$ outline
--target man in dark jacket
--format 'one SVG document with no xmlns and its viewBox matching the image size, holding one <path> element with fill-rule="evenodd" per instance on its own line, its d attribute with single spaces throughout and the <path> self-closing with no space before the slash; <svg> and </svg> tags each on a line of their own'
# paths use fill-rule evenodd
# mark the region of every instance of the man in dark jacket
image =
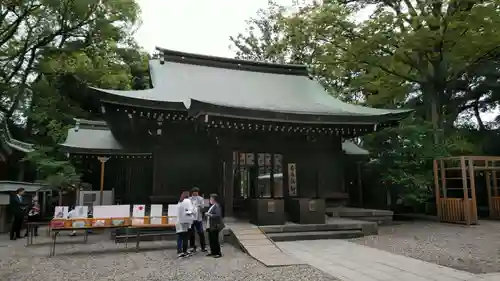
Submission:
<svg viewBox="0 0 500 281">
<path fill-rule="evenodd" d="M 25 215 L 26 214 L 27 206 L 23 197 L 25 192 L 25 188 L 20 188 L 16 190 L 15 195 L 11 197 L 10 203 L 10 207 L 13 217 L 13 219 L 10 234 L 10 239 L 15 240 L 21 237 L 21 230 Z"/>
</svg>

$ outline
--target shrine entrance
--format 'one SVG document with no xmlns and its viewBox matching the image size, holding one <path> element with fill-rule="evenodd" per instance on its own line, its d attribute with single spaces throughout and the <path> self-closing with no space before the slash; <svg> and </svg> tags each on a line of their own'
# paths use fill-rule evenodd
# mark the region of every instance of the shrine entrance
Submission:
<svg viewBox="0 0 500 281">
<path fill-rule="evenodd" d="M 233 211 L 236 216 L 245 217 L 251 216 L 248 212 L 252 208 L 250 206 L 252 199 L 284 199 L 282 164 L 283 166 L 283 155 L 274 153 L 235 152 L 233 152 L 232 175 L 233 173 Z"/>
</svg>

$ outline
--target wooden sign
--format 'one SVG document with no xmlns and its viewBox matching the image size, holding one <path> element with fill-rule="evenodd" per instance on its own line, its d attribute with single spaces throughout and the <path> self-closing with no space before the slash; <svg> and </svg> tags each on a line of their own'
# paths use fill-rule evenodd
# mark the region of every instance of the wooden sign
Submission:
<svg viewBox="0 0 500 281">
<path fill-rule="evenodd" d="M 296 168 L 296 164 L 294 163 L 288 163 L 288 185 L 289 193 L 288 191 L 289 196 L 297 196 L 297 181 Z"/>
<path fill-rule="evenodd" d="M 265 155 L 265 164 L 266 166 L 270 166 L 271 164 L 271 154 L 267 153 Z"/>
<path fill-rule="evenodd" d="M 246 164 L 249 165 L 254 165 L 255 163 L 254 158 L 254 154 L 252 153 L 247 153 L 246 156 Z"/>
<path fill-rule="evenodd" d="M 258 155 L 258 166 L 264 166 L 265 160 L 264 161 L 265 155 L 266 154 L 260 153 Z"/>
<path fill-rule="evenodd" d="M 316 200 L 309 200 L 308 204 L 308 208 L 310 212 L 315 212 L 316 210 Z"/>
<path fill-rule="evenodd" d="M 238 163 L 238 157 L 239 153 L 237 152 L 233 152 L 233 165 L 237 165 Z"/>
<path fill-rule="evenodd" d="M 239 156 L 239 164 L 242 166 L 246 164 L 246 153 L 240 153 Z"/>
<path fill-rule="evenodd" d="M 268 213 L 274 213 L 276 211 L 275 206 L 275 202 L 273 201 L 268 201 L 267 204 L 267 209 Z"/>
<path fill-rule="evenodd" d="M 275 154 L 274 157 L 274 172 L 277 173 L 282 173 L 282 162 L 283 156 L 279 154 Z"/>
</svg>

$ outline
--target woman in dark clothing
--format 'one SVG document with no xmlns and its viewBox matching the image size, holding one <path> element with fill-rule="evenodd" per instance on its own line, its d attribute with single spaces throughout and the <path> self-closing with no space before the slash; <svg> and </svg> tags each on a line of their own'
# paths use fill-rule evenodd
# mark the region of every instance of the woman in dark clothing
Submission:
<svg viewBox="0 0 500 281">
<path fill-rule="evenodd" d="M 38 199 L 35 195 L 32 200 L 31 208 L 28 213 L 28 222 L 39 222 L 41 218 L 40 211 L 40 204 L 38 203 Z M 34 225 L 36 226 L 33 226 L 33 230 L 34 236 L 38 236 L 38 226 Z M 28 229 L 26 232 L 26 237 L 28 234 Z"/>
<path fill-rule="evenodd" d="M 219 238 L 219 233 L 225 226 L 223 222 L 222 215 L 222 210 L 220 205 L 217 201 L 217 195 L 213 193 L 210 197 L 210 203 L 211 205 L 206 214 L 207 218 L 207 226 L 206 226 L 209 238 L 210 252 L 207 256 L 211 256 L 215 258 L 219 258 L 222 256 Z"/>
</svg>

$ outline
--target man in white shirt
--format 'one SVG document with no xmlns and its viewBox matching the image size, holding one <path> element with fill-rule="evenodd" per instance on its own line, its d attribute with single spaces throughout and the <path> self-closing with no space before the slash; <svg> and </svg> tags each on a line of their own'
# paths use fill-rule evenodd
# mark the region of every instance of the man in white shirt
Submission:
<svg viewBox="0 0 500 281">
<path fill-rule="evenodd" d="M 199 195 L 199 189 L 195 186 L 191 191 L 191 195 L 190 199 L 193 205 L 194 209 L 194 220 L 191 228 L 190 243 L 190 247 L 192 252 L 196 252 L 196 245 L 195 238 L 197 232 L 200 240 L 201 251 L 206 253 L 206 244 L 204 232 L 203 222 L 203 218 L 204 198 Z"/>
</svg>

